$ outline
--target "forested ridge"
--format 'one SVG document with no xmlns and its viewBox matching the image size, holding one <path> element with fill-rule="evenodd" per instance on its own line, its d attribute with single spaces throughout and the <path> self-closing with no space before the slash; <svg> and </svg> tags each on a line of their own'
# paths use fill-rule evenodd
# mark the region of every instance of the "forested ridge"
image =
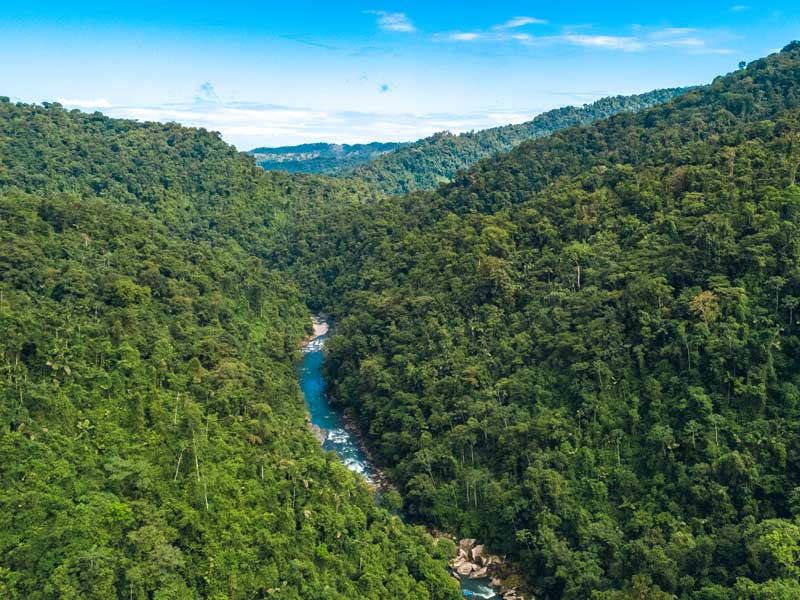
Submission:
<svg viewBox="0 0 800 600">
<path fill-rule="evenodd" d="M 800 598 L 800 382 L 798 316 L 800 299 L 800 42 L 661 106 L 560 132 L 480 163 L 441 189 L 361 206 L 341 205 L 321 224 L 297 219 L 294 272 L 323 291 L 313 300 L 343 316 L 329 347 L 328 367 L 335 395 L 362 425 L 373 453 L 402 491 L 408 514 L 464 536 L 476 537 L 514 558 L 537 598 L 742 598 Z M 314 248 L 315 260 L 302 259 L 304 248 Z"/>
<path fill-rule="evenodd" d="M 448 132 L 442 132 L 375 157 L 360 165 L 342 165 L 335 173 L 344 177 L 355 177 L 373 184 L 386 194 L 402 194 L 420 190 L 433 190 L 441 184 L 450 182 L 460 170 L 465 169 L 482 159 L 507 151 L 525 141 L 545 137 L 559 130 L 576 125 L 588 124 L 624 112 L 633 112 L 665 102 L 686 92 L 689 88 L 672 88 L 657 90 L 638 95 L 606 97 L 580 107 L 570 106 L 547 111 L 524 123 L 504 126 L 456 135 Z"/>
<path fill-rule="evenodd" d="M 0 595 L 4 598 L 176 598 L 458 598 L 457 586 L 444 568 L 453 546 L 440 545 L 378 506 L 362 481 L 321 448 L 307 429 L 294 366 L 299 341 L 309 328 L 307 308 L 295 283 L 256 251 L 279 237 L 288 200 L 302 206 L 317 195 L 334 203 L 338 193 L 357 199 L 359 185 L 268 175 L 212 134 L 175 125 L 142 124 L 64 110 L 57 105 L 32 106 L 0 100 L 0 329 L 3 362 L 0 385 Z"/>
<path fill-rule="evenodd" d="M 277 170 L 295 173 L 331 174 L 340 170 L 349 169 L 369 161 L 388 152 L 393 151 L 405 145 L 401 143 L 385 143 L 373 142 L 368 144 L 341 144 L 319 143 L 303 144 L 295 146 L 269 147 L 261 147 L 251 150 L 247 153 L 253 155 L 258 165 L 268 171 Z"/>
<path fill-rule="evenodd" d="M 450 598 L 459 594 L 443 565 L 454 549 L 393 518 L 306 430 L 292 363 L 311 308 L 330 310 L 338 320 L 326 363 L 334 395 L 361 426 L 372 454 L 401 492 L 407 518 L 482 541 L 512 559 L 535 597 L 555 599 L 786 599 L 800 597 L 800 324 L 800 42 L 655 108 L 557 132 L 478 163 L 435 191 L 388 198 L 365 181 L 267 173 L 207 132 L 171 125 L 141 124 L 61 109 L 0 102 L 0 306 L 3 352 L 0 488 L 0 593 L 11 598 L 129 597 Z"/>
</svg>

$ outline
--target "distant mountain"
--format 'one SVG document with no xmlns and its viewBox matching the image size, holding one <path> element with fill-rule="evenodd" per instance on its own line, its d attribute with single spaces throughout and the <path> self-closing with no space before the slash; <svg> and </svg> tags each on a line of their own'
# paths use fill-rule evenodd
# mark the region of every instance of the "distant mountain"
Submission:
<svg viewBox="0 0 800 600">
<path fill-rule="evenodd" d="M 412 143 L 331 144 L 327 143 L 316 143 L 282 147 L 259 147 L 247 152 L 255 157 L 257 164 L 268 171 L 278 170 L 293 173 L 312 173 L 358 178 L 373 184 L 388 194 L 400 194 L 414 191 L 435 189 L 439 184 L 451 181 L 458 171 L 469 167 L 480 160 L 511 149 L 527 140 L 546 137 L 559 130 L 576 125 L 587 125 L 622 112 L 634 112 L 666 102 L 692 88 L 659 89 L 640 95 L 607 97 L 581 107 L 569 106 L 545 112 L 524 123 L 459 134 L 444 131 Z"/>
<path fill-rule="evenodd" d="M 343 144 L 315 143 L 281 147 L 260 147 L 247 152 L 255 157 L 257 164 L 266 170 L 279 170 L 289 172 L 328 174 L 344 169 L 350 169 L 407 145 L 402 143 L 384 143 L 374 142 L 369 144 L 357 144 L 353 145 Z"/>
<path fill-rule="evenodd" d="M 482 159 L 509 150 L 527 140 L 546 137 L 561 129 L 577 125 L 587 125 L 623 112 L 634 112 L 666 102 L 687 92 L 690 88 L 672 88 L 655 90 L 641 95 L 607 97 L 581 107 L 571 106 L 544 112 L 529 122 L 456 135 L 445 131 L 377 157 L 364 164 L 353 166 L 342 165 L 337 171 L 338 175 L 353 176 L 375 184 L 388 194 L 400 194 L 420 190 L 434 189 L 441 183 L 449 182 L 459 170 L 465 169 Z"/>
</svg>

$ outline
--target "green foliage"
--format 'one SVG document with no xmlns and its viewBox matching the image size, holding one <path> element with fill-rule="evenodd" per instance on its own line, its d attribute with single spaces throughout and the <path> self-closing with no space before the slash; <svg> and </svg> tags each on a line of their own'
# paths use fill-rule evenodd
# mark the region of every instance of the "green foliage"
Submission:
<svg viewBox="0 0 800 600">
<path fill-rule="evenodd" d="M 622 112 L 635 112 L 667 101 L 686 92 L 688 88 L 661 89 L 641 95 L 608 97 L 581 107 L 566 107 L 544 112 L 528 122 L 455 135 L 448 132 L 442 132 L 375 157 L 361 165 L 355 166 L 344 164 L 336 171 L 337 175 L 348 177 L 352 176 L 373 184 L 386 194 L 399 194 L 422 190 L 431 190 L 453 179 L 459 171 L 466 169 L 480 160 L 511 149 L 525 141 L 549 136 L 559 130 L 576 125 L 589 124 Z"/>
<path fill-rule="evenodd" d="M 298 173 L 331 174 L 344 169 L 349 169 L 374 159 L 384 154 L 395 150 L 406 145 L 401 143 L 382 143 L 374 142 L 369 144 L 335 144 L 319 143 L 271 148 L 262 147 L 253 149 L 247 153 L 254 156 L 257 164 L 267 171 L 276 170 Z"/>
<path fill-rule="evenodd" d="M 331 207 L 322 222 L 295 223 L 289 269 L 321 290 L 314 300 L 340 317 L 329 347 L 328 369 L 334 395 L 344 401 L 365 432 L 370 449 L 402 491 L 406 513 L 443 529 L 479 539 L 516 560 L 538 596 L 557 598 L 791 598 L 797 596 L 797 522 L 800 475 L 800 377 L 797 308 L 800 295 L 800 187 L 800 49 L 796 45 L 661 106 L 562 131 L 481 162 L 438 191 Z"/>
<path fill-rule="evenodd" d="M 796 598 L 800 565 L 800 377 L 797 311 L 800 301 L 800 46 L 796 45 L 659 107 L 557 132 L 475 165 L 438 190 L 387 199 L 361 181 L 265 172 L 207 132 L 0 101 L 0 315 L 3 361 L 0 382 L 0 593 L 9 598 L 454 598 L 459 593 L 443 566 L 454 546 L 405 525 L 388 508 L 448 531 L 477 538 L 514 559 L 538 598 Z M 307 429 L 292 362 L 308 321 L 305 303 L 332 310 L 340 319 L 329 343 L 328 379 L 403 497 L 388 493 L 381 508 L 359 479 L 319 448 Z M 412 188 L 400 174 L 384 189 Z"/>
<path fill-rule="evenodd" d="M 21 599 L 74 598 L 270 598 L 309 599 L 456 598 L 459 593 L 432 538 L 377 506 L 363 481 L 322 450 L 308 429 L 295 375 L 298 342 L 308 329 L 308 312 L 293 281 L 272 267 L 270 247 L 279 247 L 287 204 L 358 195 L 356 185 L 266 174 L 211 134 L 174 125 L 140 124 L 64 110 L 55 104 L 41 107 L 1 102 L 0 111 L 0 427 L 0 597 Z"/>
</svg>

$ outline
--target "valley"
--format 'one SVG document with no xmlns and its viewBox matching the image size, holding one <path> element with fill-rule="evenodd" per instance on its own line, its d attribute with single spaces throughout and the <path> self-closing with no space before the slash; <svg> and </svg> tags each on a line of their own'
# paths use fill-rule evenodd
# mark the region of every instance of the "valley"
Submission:
<svg viewBox="0 0 800 600">
<path fill-rule="evenodd" d="M 800 42 L 793 43 L 703 85 L 557 111 L 501 141 L 501 132 L 439 137 L 388 151 L 336 176 L 267 170 L 207 129 L 125 119 L 0 97 L 0 597 L 25 600 L 130 598 L 135 600 L 280 598 L 290 600 L 446 600 L 493 593 L 484 578 L 499 561 L 508 597 L 555 600 L 768 600 L 800 597 L 800 186 Z M 497 141 L 476 153 L 488 135 Z"/>
<path fill-rule="evenodd" d="M 310 417 L 310 427 L 320 442 L 324 450 L 334 452 L 346 467 L 363 477 L 367 484 L 374 489 L 380 504 L 380 496 L 391 490 L 391 484 L 385 480 L 385 476 L 372 464 L 364 448 L 363 443 L 346 423 L 340 409 L 335 406 L 327 393 L 325 379 L 322 368 L 324 357 L 324 345 L 329 332 L 329 322 L 323 317 L 316 314 L 313 318 L 313 333 L 304 343 L 302 349 L 303 357 L 298 369 L 300 384 Z M 473 578 L 466 575 L 458 575 L 461 589 L 465 596 L 477 598 L 501 598 L 499 591 L 486 576 Z"/>
<path fill-rule="evenodd" d="M 374 465 L 369 460 L 362 444 L 348 428 L 340 411 L 334 407 L 327 393 L 327 387 L 322 367 L 324 359 L 324 345 L 328 335 L 329 323 L 319 316 L 314 316 L 314 335 L 305 341 L 302 349 L 303 357 L 298 369 L 300 385 L 308 410 L 312 430 L 318 438 L 324 450 L 333 451 L 347 468 L 362 476 L 368 484 L 375 485 L 380 481 L 381 477 Z"/>
</svg>

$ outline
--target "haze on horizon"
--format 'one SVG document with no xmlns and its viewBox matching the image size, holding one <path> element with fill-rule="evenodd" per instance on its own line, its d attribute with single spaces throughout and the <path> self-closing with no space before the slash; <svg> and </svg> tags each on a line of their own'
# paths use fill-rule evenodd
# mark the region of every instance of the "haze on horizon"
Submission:
<svg viewBox="0 0 800 600">
<path fill-rule="evenodd" d="M 795 3 L 677 2 L 657 6 L 645 3 L 578 3 L 566 9 L 546 2 L 499 1 L 490 6 L 477 2 L 407 2 L 400 4 L 242 2 L 231 8 L 208 2 L 172 2 L 167 8 L 154 1 L 115 4 L 10 0 L 0 16 L 0 94 L 25 102 L 57 101 L 72 108 L 143 120 L 169 121 L 216 130 L 240 149 L 314 142 L 412 141 L 442 130 L 460 132 L 526 121 L 541 111 L 570 104 L 583 104 L 608 95 L 640 93 L 658 88 L 704 83 L 746 61 L 771 53 L 800 35 L 800 8 Z"/>
</svg>

